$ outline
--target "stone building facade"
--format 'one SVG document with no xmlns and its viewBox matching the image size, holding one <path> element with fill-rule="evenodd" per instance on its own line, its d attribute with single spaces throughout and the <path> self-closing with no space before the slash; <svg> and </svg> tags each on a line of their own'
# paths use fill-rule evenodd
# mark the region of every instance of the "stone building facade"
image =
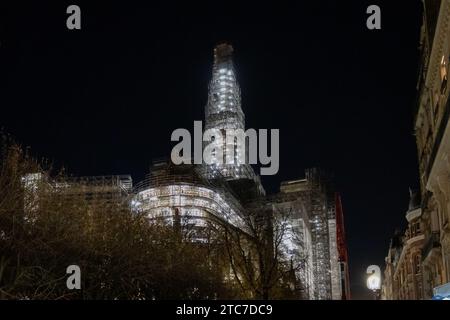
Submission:
<svg viewBox="0 0 450 320">
<path fill-rule="evenodd" d="M 399 232 L 392 238 L 387 257 L 385 259 L 386 266 L 384 271 L 383 284 L 381 294 L 383 299 L 390 300 L 414 300 L 423 299 L 423 286 L 424 282 L 422 268 L 422 250 L 424 243 L 425 236 L 423 230 L 421 219 L 422 211 L 419 200 L 419 195 L 411 192 L 411 197 L 409 207 L 405 217 L 408 222 L 408 226 L 406 230 L 403 234 Z"/>
<path fill-rule="evenodd" d="M 450 126 L 449 85 L 448 81 L 450 50 L 450 0 L 423 0 L 423 21 L 420 40 L 421 52 L 421 64 L 417 86 L 418 94 L 414 124 L 419 164 L 421 205 L 407 212 L 408 230 L 396 246 L 390 248 L 387 256 L 383 292 L 383 299 L 431 299 L 435 294 L 437 287 L 450 286 Z"/>
<path fill-rule="evenodd" d="M 424 279 L 423 298 L 430 298 L 433 294 L 433 288 L 450 282 L 450 155 L 449 86 L 448 81 L 450 46 L 450 0 L 424 0 L 424 9 L 423 24 L 421 34 L 422 62 L 418 85 L 419 96 L 415 121 L 415 132 L 418 152 L 422 206 L 421 222 L 423 226 L 424 242 L 422 250 L 422 265 Z"/>
</svg>

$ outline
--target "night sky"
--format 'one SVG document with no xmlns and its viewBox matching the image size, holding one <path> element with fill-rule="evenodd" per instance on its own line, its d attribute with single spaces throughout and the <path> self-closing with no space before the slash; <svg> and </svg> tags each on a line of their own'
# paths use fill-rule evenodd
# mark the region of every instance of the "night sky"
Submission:
<svg viewBox="0 0 450 320">
<path fill-rule="evenodd" d="M 365 268 L 371 264 L 383 265 L 390 238 L 396 227 L 404 227 L 410 187 L 417 188 L 418 181 L 416 148 L 413 133 L 413 115 L 419 59 L 419 41 L 422 9 L 420 0 L 372 1 L 336 1 L 249 2 L 187 1 L 160 3 L 153 1 L 92 2 L 84 1 L 0 1 L 0 127 L 32 150 L 35 155 L 53 160 L 57 166 L 64 165 L 70 173 L 77 175 L 131 174 L 136 183 L 147 173 L 152 159 L 170 155 L 172 131 L 177 128 L 193 129 L 193 121 L 203 119 L 213 58 L 213 48 L 219 41 L 228 40 L 235 48 L 235 66 L 242 93 L 242 105 L 248 128 L 280 128 L 280 169 L 278 175 L 262 179 L 268 192 L 276 192 L 281 181 L 303 177 L 305 168 L 319 166 L 334 172 L 337 188 L 342 194 L 348 244 L 353 298 L 368 298 L 365 282 Z M 71 4 L 80 5 L 82 13 L 82 30 L 70 32 L 66 27 L 66 7 Z M 366 29 L 366 7 L 372 4 L 380 5 L 382 13 L 382 29 L 373 31 Z"/>
</svg>

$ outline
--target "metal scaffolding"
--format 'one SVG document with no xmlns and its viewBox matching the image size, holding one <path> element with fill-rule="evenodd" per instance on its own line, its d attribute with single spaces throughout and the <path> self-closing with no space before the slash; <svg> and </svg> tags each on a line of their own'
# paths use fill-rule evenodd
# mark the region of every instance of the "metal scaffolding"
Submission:
<svg viewBox="0 0 450 320">
<path fill-rule="evenodd" d="M 169 162 L 162 161 L 153 164 L 151 171 L 145 180 L 135 186 L 134 190 L 135 194 L 132 205 L 136 211 L 145 212 L 150 219 L 158 219 L 162 218 L 170 222 L 176 216 L 189 220 L 189 224 L 197 228 L 206 227 L 206 220 L 213 220 L 222 223 L 226 223 L 241 229 L 245 229 L 245 225 L 242 219 L 244 209 L 228 188 L 224 187 L 225 180 L 208 181 L 202 177 L 201 167 L 186 165 L 174 165 Z"/>
<path fill-rule="evenodd" d="M 161 221 L 174 224 L 176 219 L 184 219 L 194 230 L 193 241 L 204 242 L 208 240 L 204 232 L 211 221 L 229 225 L 242 231 L 250 233 L 245 220 L 249 212 L 256 210 L 262 216 L 270 214 L 287 228 L 281 243 L 282 257 L 292 265 L 295 290 L 302 299 L 339 299 L 341 295 L 339 257 L 345 245 L 342 239 L 343 232 L 342 212 L 338 210 L 336 222 L 336 197 L 329 178 L 318 169 L 307 169 L 305 179 L 283 182 L 280 187 L 280 192 L 274 195 L 267 196 L 259 178 L 249 164 L 240 164 L 235 160 L 235 164 L 226 164 L 226 153 L 233 151 L 236 158 L 242 151 L 234 140 L 231 144 L 225 140 L 218 148 L 223 148 L 223 161 L 208 165 L 175 165 L 166 160 L 154 162 L 147 177 L 133 187 L 131 176 L 74 177 L 52 180 L 39 174 L 32 174 L 23 178 L 25 193 L 25 204 L 28 212 L 33 212 L 41 199 L 36 194 L 43 180 L 49 190 L 63 196 L 64 201 L 81 198 L 94 204 L 98 201 L 110 201 L 116 204 L 118 199 L 137 212 L 143 213 L 152 221 Z M 214 51 L 214 66 L 205 113 L 206 123 L 205 129 L 217 129 L 224 133 L 228 129 L 245 129 L 245 120 L 241 105 L 241 97 L 232 60 L 233 48 L 228 44 L 219 44 Z M 338 248 L 338 234 L 342 234 L 340 240 L 341 244 Z"/>
<path fill-rule="evenodd" d="M 214 50 L 214 64 L 212 73 L 212 77 L 209 88 L 208 100 L 205 109 L 205 130 L 212 129 L 219 130 L 224 138 L 222 141 L 216 140 L 212 141 L 212 146 L 222 149 L 221 159 L 217 159 L 214 153 L 212 157 L 215 163 L 208 166 L 212 169 L 209 172 L 211 178 L 216 178 L 219 174 L 226 179 L 254 178 L 255 176 L 253 169 L 248 163 L 240 163 L 239 159 L 243 157 L 247 158 L 248 151 L 245 145 L 240 145 L 234 137 L 230 139 L 226 138 L 226 131 L 231 129 L 234 130 L 238 129 L 245 130 L 245 117 L 241 107 L 241 92 L 236 78 L 236 74 L 232 59 L 233 47 L 225 42 L 216 46 Z M 227 155 L 233 155 L 232 164 L 227 159 Z"/>
<path fill-rule="evenodd" d="M 321 171 L 315 168 L 306 170 L 306 179 L 287 181 L 282 183 L 280 189 L 280 193 L 271 198 L 277 203 L 281 203 L 286 207 L 298 201 L 297 210 L 292 208 L 293 212 L 292 219 L 300 217 L 305 223 L 305 229 L 310 235 L 311 240 L 309 246 L 304 246 L 305 254 L 311 257 L 308 267 L 313 271 L 306 274 L 312 274 L 313 281 L 309 291 L 310 295 L 310 299 L 340 299 L 341 295 L 340 286 L 340 276 L 338 256 L 337 251 L 336 228 L 335 206 L 334 193 L 330 179 Z M 299 208 L 307 212 L 302 213 Z"/>
<path fill-rule="evenodd" d="M 296 272 L 294 274 L 296 279 L 295 285 L 295 289 L 298 293 L 298 297 L 302 299 L 314 299 L 315 289 L 315 284 L 313 264 L 311 227 L 308 214 L 308 198 L 306 192 L 281 192 L 267 198 L 274 206 L 275 215 L 286 221 L 287 225 L 286 231 L 284 235 L 281 249 L 283 254 L 291 263 Z"/>
<path fill-rule="evenodd" d="M 65 177 L 56 179 L 51 182 L 54 191 L 62 195 L 67 199 L 82 199 L 92 203 L 98 201 L 107 202 L 111 200 L 119 200 L 121 199 L 126 202 L 133 189 L 132 177 L 128 175 L 111 175 L 109 176 L 93 176 L 71 177 Z"/>
</svg>

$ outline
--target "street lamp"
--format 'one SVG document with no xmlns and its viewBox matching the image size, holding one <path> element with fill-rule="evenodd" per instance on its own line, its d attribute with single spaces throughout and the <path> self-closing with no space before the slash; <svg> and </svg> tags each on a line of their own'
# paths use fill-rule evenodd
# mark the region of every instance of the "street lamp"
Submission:
<svg viewBox="0 0 450 320">
<path fill-rule="evenodd" d="M 381 271 L 378 265 L 372 265 L 367 268 L 367 269 L 366 273 L 370 275 L 367 278 L 367 285 L 368 289 L 372 291 L 374 295 L 374 300 L 378 300 L 379 299 L 379 295 L 381 288 Z"/>
</svg>

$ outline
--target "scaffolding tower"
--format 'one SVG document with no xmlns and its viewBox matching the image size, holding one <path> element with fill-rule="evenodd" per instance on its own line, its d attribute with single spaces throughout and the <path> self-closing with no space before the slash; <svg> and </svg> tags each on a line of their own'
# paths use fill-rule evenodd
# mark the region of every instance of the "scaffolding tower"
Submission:
<svg viewBox="0 0 450 320">
<path fill-rule="evenodd" d="M 248 149 L 245 142 L 241 146 L 237 137 L 230 137 L 227 140 L 227 130 L 245 130 L 245 117 L 241 107 L 241 92 L 236 78 L 236 74 L 232 58 L 233 48 L 230 44 L 222 43 L 215 47 L 214 52 L 214 62 L 211 80 L 209 86 L 208 100 L 205 109 L 205 130 L 213 129 L 219 130 L 224 140 L 215 140 L 211 143 L 214 147 L 222 150 L 222 155 L 213 154 L 212 157 L 214 163 L 209 165 L 210 169 L 209 172 L 211 179 L 220 175 L 228 180 L 244 178 L 249 178 L 254 179 L 255 174 L 252 168 L 246 160 L 242 164 L 242 159 L 248 159 Z M 227 155 L 233 155 L 232 163 L 227 157 Z M 215 158 L 221 156 L 221 159 Z"/>
</svg>

